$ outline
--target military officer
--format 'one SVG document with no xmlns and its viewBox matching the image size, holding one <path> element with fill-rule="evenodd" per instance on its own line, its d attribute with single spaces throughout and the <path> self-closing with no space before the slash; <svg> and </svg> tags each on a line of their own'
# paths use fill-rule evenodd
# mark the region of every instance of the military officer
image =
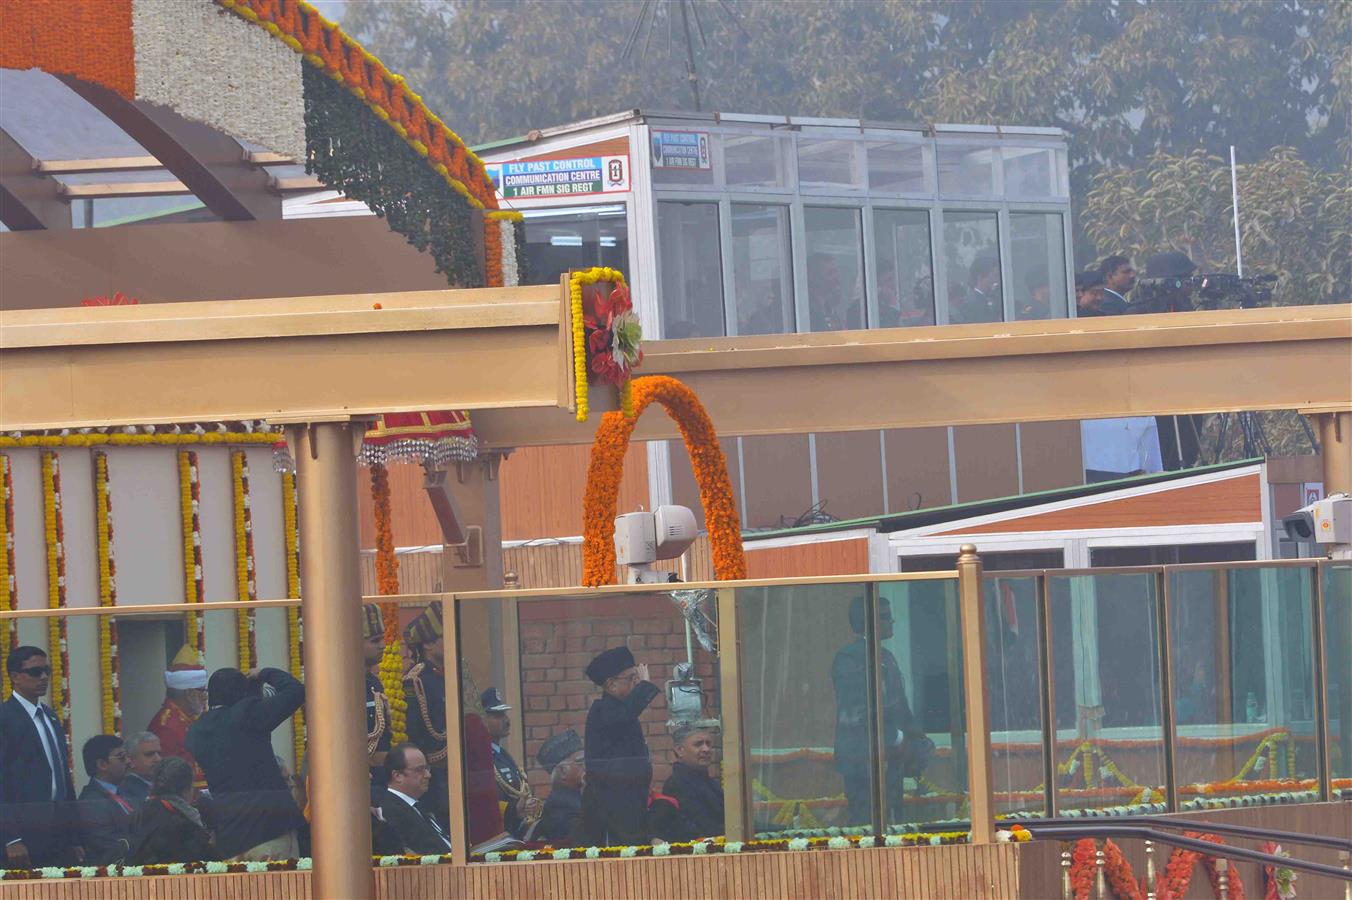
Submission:
<svg viewBox="0 0 1352 900">
<path fill-rule="evenodd" d="M 511 707 L 504 702 L 498 690 L 491 687 L 480 696 L 480 704 L 484 712 L 483 720 L 492 741 L 493 764 L 505 829 L 516 837 L 527 839 L 540 817 L 542 804 L 533 794 L 531 786 L 514 759 L 503 743 L 511 729 L 511 721 L 507 714 Z"/>
<path fill-rule="evenodd" d="M 383 788 L 388 780 L 388 772 L 385 765 L 385 757 L 391 746 L 392 727 L 389 702 L 382 683 L 372 669 L 378 666 L 384 654 L 384 622 L 380 607 L 376 605 L 365 605 L 364 610 L 363 628 L 365 676 L 365 697 L 367 740 L 367 752 L 373 789 Z"/>
<path fill-rule="evenodd" d="M 423 801 L 444 826 L 449 820 L 449 796 L 448 789 L 443 624 L 441 603 L 433 602 L 405 629 L 405 640 L 415 662 L 404 677 L 405 695 L 408 701 L 407 730 L 409 740 L 422 750 L 431 769 L 431 782 Z"/>
</svg>

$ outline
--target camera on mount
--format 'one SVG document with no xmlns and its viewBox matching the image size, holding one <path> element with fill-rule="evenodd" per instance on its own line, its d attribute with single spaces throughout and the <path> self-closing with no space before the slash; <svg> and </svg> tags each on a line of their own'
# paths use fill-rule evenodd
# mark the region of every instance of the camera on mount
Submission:
<svg viewBox="0 0 1352 900">
<path fill-rule="evenodd" d="M 1175 250 L 1151 255 L 1146 259 L 1146 270 L 1133 295 L 1132 306 L 1139 312 L 1161 312 L 1231 308 L 1251 308 L 1270 304 L 1276 275 L 1269 274 L 1246 278 L 1230 273 L 1213 273 L 1195 274 L 1196 266 L 1186 254 Z"/>
</svg>

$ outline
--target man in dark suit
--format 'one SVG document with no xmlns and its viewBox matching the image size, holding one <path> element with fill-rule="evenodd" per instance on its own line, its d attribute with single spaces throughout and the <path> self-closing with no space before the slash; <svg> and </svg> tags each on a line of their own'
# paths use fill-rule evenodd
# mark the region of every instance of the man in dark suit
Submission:
<svg viewBox="0 0 1352 900">
<path fill-rule="evenodd" d="M 297 831 L 306 824 L 273 752 L 270 734 L 304 705 L 304 685 L 285 671 L 266 667 L 246 675 L 233 667 L 214 671 L 208 683 L 209 708 L 188 730 L 186 745 L 205 774 L 212 797 L 212 818 L 216 826 L 217 851 L 223 858 L 250 861 L 293 858 L 299 854 Z"/>
<path fill-rule="evenodd" d="M 136 733 L 127 738 L 123 746 L 127 756 L 127 771 L 124 779 L 118 787 L 118 795 L 131 804 L 137 812 L 146 804 L 152 786 L 155 770 L 162 758 L 160 737 L 149 731 Z"/>
<path fill-rule="evenodd" d="M 685 841 L 718 836 L 724 834 L 725 814 L 724 794 L 720 780 L 709 773 L 717 754 L 713 723 L 701 722 L 682 722 L 672 730 L 673 752 L 676 758 L 672 765 L 671 774 L 663 786 L 663 793 L 676 801 L 679 811 L 679 826 L 672 835 L 660 835 L 670 841 Z"/>
<path fill-rule="evenodd" d="M 582 739 L 575 730 L 570 729 L 552 736 L 543 744 L 537 756 L 538 763 L 551 775 L 551 791 L 545 800 L 540 821 L 534 833 L 534 838 L 560 846 L 573 840 L 582 808 L 582 788 L 585 776 L 585 756 Z"/>
<path fill-rule="evenodd" d="M 83 762 L 90 781 L 80 793 L 77 808 L 77 818 L 88 865 L 101 866 L 121 862 L 128 852 L 130 841 L 130 824 L 134 810 L 132 804 L 119 794 L 119 786 L 127 775 L 128 756 L 121 739 L 115 735 L 100 734 L 87 740 L 82 749 Z"/>
<path fill-rule="evenodd" d="M 588 845 L 603 846 L 649 843 L 653 836 L 648 823 L 648 800 L 652 776 L 652 764 L 639 716 L 661 692 L 648 678 L 648 665 L 639 665 L 626 645 L 604 650 L 588 664 L 584 674 L 604 692 L 589 708 L 585 731 L 585 753 L 586 767 L 579 837 Z"/>
<path fill-rule="evenodd" d="M 421 855 L 441 854 L 449 852 L 451 847 L 449 839 L 431 812 L 418 803 L 427 791 L 431 781 L 431 769 L 423 752 L 415 744 L 404 742 L 393 747 L 386 755 L 387 787 L 375 791 L 380 817 L 400 843 L 400 852 Z"/>
<path fill-rule="evenodd" d="M 74 788 L 68 765 L 68 751 L 62 725 L 51 708 L 40 702 L 48 688 L 51 672 L 46 653 L 35 646 L 21 646 L 9 653 L 5 664 L 13 686 L 13 694 L 0 708 L 0 841 L 5 845 L 5 867 L 24 868 L 71 864 L 83 860 L 83 850 L 79 847 L 70 819 Z"/>
</svg>

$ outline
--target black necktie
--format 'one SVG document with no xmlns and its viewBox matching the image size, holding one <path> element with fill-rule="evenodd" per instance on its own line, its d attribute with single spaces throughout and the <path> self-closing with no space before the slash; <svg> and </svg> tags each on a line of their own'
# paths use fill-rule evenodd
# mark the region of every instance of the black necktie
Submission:
<svg viewBox="0 0 1352 900">
<path fill-rule="evenodd" d="M 433 828 L 441 839 L 446 843 L 449 849 L 450 844 L 449 839 L 438 823 L 433 815 L 423 807 L 415 805 L 415 809 L 419 811 L 423 817 Z"/>
</svg>

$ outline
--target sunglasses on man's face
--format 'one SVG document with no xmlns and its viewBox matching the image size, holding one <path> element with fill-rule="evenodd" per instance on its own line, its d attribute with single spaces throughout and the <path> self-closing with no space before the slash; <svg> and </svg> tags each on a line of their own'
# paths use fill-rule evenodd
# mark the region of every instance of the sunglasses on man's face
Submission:
<svg viewBox="0 0 1352 900">
<path fill-rule="evenodd" d="M 19 669 L 18 672 L 34 678 L 39 678 L 44 677 L 50 674 L 51 670 L 49 666 L 35 666 Z"/>
</svg>

